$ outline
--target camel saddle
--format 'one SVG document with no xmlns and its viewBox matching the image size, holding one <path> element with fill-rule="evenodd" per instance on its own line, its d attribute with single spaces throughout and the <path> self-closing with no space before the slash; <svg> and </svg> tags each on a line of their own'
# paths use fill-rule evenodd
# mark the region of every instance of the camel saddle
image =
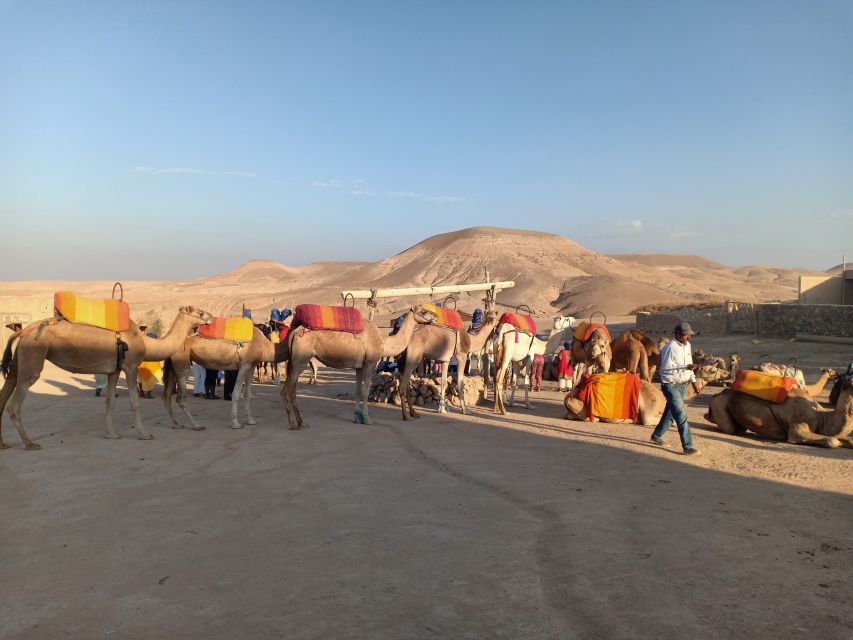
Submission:
<svg viewBox="0 0 853 640">
<path fill-rule="evenodd" d="M 792 377 L 782 377 L 751 370 L 739 370 L 731 386 L 732 390 L 752 396 L 776 404 L 781 404 L 786 400 L 791 389 L 799 386 L 796 379 Z"/>
<path fill-rule="evenodd" d="M 60 291 L 54 293 L 54 307 L 56 315 L 70 322 L 92 326 L 118 332 L 128 331 L 130 327 L 130 317 L 129 306 L 125 301 L 110 299 L 96 299 L 88 298 L 66 291 Z"/>
<path fill-rule="evenodd" d="M 254 334 L 254 324 L 250 318 L 240 317 L 215 317 L 210 324 L 202 325 L 197 328 L 197 335 L 210 339 L 215 339 L 239 343 L 246 343 L 251 342 Z"/>
<path fill-rule="evenodd" d="M 642 385 L 642 379 L 636 373 L 624 372 L 612 372 L 582 376 L 575 396 L 585 404 L 587 414 L 592 422 L 596 419 L 630 419 L 636 423 L 639 410 L 639 396 Z"/>
<path fill-rule="evenodd" d="M 301 326 L 311 330 L 326 330 L 346 332 L 354 334 L 361 334 L 365 328 L 360 311 L 352 307 L 334 306 L 329 306 L 314 304 L 303 304 L 295 306 L 294 319 L 291 325 L 291 329 Z"/>
<path fill-rule="evenodd" d="M 459 313 L 455 310 L 431 304 L 423 304 L 423 308 L 432 312 L 439 318 L 432 325 L 461 331 L 464 327 L 462 319 Z"/>
<path fill-rule="evenodd" d="M 510 312 L 504 312 L 500 317 L 498 324 L 509 324 L 513 326 L 518 330 L 535 337 L 537 329 L 534 319 L 530 316 L 518 314 Z"/>
<path fill-rule="evenodd" d="M 602 330 L 606 336 L 608 341 L 610 341 L 611 337 L 609 332 L 605 325 L 601 323 L 593 323 L 586 321 L 580 321 L 573 331 L 573 337 L 582 342 L 586 342 L 595 330 L 598 329 Z"/>
</svg>

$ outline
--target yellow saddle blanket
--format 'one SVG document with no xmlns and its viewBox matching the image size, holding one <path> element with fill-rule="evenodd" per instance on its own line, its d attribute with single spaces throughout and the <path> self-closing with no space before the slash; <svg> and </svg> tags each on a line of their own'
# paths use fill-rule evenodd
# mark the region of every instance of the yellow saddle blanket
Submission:
<svg viewBox="0 0 853 640">
<path fill-rule="evenodd" d="M 197 333 L 203 337 L 208 338 L 225 340 L 235 342 L 251 342 L 254 334 L 254 325 L 251 319 L 243 317 L 233 317 L 229 318 L 215 317 L 211 323 L 207 325 L 198 326 Z"/>
<path fill-rule="evenodd" d="M 120 332 L 128 331 L 130 322 L 129 305 L 123 301 L 111 299 L 91 299 L 69 292 L 61 291 L 54 294 L 54 307 L 57 314 L 71 322 L 83 324 Z"/>
<path fill-rule="evenodd" d="M 735 380 L 731 386 L 732 390 L 747 394 L 776 404 L 783 403 L 787 398 L 790 390 L 798 386 L 796 379 L 791 377 L 783 377 L 750 370 L 741 370 L 737 372 Z"/>
</svg>

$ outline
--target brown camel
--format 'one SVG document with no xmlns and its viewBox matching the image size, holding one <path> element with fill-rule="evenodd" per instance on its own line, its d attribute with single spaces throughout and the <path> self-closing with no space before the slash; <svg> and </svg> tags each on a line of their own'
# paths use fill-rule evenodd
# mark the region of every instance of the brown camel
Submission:
<svg viewBox="0 0 853 640">
<path fill-rule="evenodd" d="M 853 448 L 853 439 L 849 436 L 853 428 L 853 381 L 846 381 L 842 386 L 838 403 L 833 410 L 826 410 L 816 407 L 812 399 L 803 395 L 789 394 L 783 403 L 773 404 L 750 395 L 726 389 L 711 399 L 706 419 L 720 427 L 721 432 L 741 435 L 748 430 L 770 439 L 781 440 L 794 444 L 808 444 L 830 448 L 841 446 Z"/>
<path fill-rule="evenodd" d="M 245 424 L 252 425 L 256 424 L 251 411 L 251 394 L 252 372 L 257 364 L 263 362 L 282 362 L 288 358 L 285 343 L 273 344 L 256 325 L 249 344 L 237 343 L 194 335 L 181 346 L 164 364 L 164 403 L 174 428 L 184 428 L 175 418 L 172 409 L 171 397 L 175 390 L 177 403 L 190 423 L 192 429 L 198 430 L 202 428 L 196 424 L 184 400 L 184 391 L 192 362 L 196 362 L 209 369 L 226 370 L 238 370 L 237 377 L 231 400 L 231 415 L 230 428 L 241 429 L 243 425 L 238 418 L 240 396 L 245 397 Z"/>
<path fill-rule="evenodd" d="M 137 437 L 141 439 L 151 439 L 141 420 L 138 394 L 133 392 L 137 387 L 137 368 L 142 361 L 160 361 L 174 353 L 196 327 L 211 322 L 211 314 L 193 307 L 182 307 L 166 335 L 161 339 L 146 337 L 131 320 L 129 330 L 121 333 L 60 319 L 48 319 L 34 324 L 11 337 L 7 344 L 0 367 L 7 375 L 6 381 L 0 393 L 0 416 L 10 398 L 9 413 L 27 449 L 41 449 L 28 436 L 23 426 L 21 408 L 29 389 L 39 377 L 46 360 L 72 373 L 90 374 L 99 373 L 108 374 L 106 401 L 106 438 L 120 438 L 112 423 L 116 384 L 122 370 L 125 374 Z M 119 358 L 118 338 L 126 345 L 123 358 Z M 0 432 L 0 448 L 7 448 Z M 12 356 L 13 344 L 17 340 L 17 347 Z"/>
<path fill-rule="evenodd" d="M 648 381 L 643 380 L 639 397 L 638 424 L 646 426 L 657 426 L 666 407 L 666 399 L 659 387 Z M 564 402 L 567 412 L 564 418 L 568 420 L 578 420 L 585 421 L 589 419 L 584 403 L 573 394 L 577 391 L 574 390 L 565 395 Z M 697 395 L 692 385 L 687 385 L 684 401 L 688 401 Z M 629 419 L 622 420 L 616 419 L 601 419 L 602 422 L 615 423 L 632 423 Z M 704 382 L 696 381 L 700 390 L 704 386 Z"/>
<path fill-rule="evenodd" d="M 612 356 L 611 367 L 615 370 L 626 370 L 633 373 L 638 373 L 643 380 L 652 381 L 649 368 L 648 355 L 643 343 L 635 337 L 631 330 L 625 330 L 611 343 Z"/>
<path fill-rule="evenodd" d="M 574 366 L 575 387 L 582 373 L 601 373 L 609 371 L 612 359 L 611 341 L 608 332 L 596 327 L 585 341 L 573 337 L 571 345 L 571 354 L 573 362 L 578 366 Z"/>
<path fill-rule="evenodd" d="M 303 420 L 297 406 L 295 390 L 299 375 L 311 359 L 315 357 L 326 366 L 339 369 L 356 369 L 356 414 L 360 413 L 365 424 L 372 424 L 368 411 L 368 389 L 373 374 L 381 358 L 398 355 L 405 350 L 417 324 L 430 324 L 437 319 L 436 313 L 415 305 L 407 312 L 398 331 L 392 335 L 383 335 L 373 322 L 365 322 L 363 332 L 359 334 L 328 330 L 309 330 L 304 327 L 293 328 L 287 335 L 285 343 L 289 356 L 287 367 L 287 378 L 281 389 L 281 396 L 291 429 L 307 428 L 308 424 Z"/>
<path fill-rule="evenodd" d="M 460 406 L 463 414 L 467 412 L 464 395 L 464 369 L 469 354 L 482 350 L 498 321 L 497 315 L 490 310 L 484 316 L 480 330 L 475 334 L 434 325 L 421 324 L 415 327 L 404 353 L 404 362 L 400 385 L 400 394 L 403 419 L 407 421 L 410 414 L 413 419 L 419 417 L 409 397 L 410 380 L 413 372 L 425 357 L 442 363 L 440 391 L 439 413 L 447 413 L 445 398 L 449 362 L 455 355 L 457 362 L 456 382 L 459 392 Z"/>
</svg>

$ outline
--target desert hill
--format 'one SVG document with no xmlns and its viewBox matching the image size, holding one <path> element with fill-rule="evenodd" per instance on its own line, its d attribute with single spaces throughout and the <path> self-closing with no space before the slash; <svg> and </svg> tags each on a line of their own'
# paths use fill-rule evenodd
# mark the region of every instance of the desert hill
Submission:
<svg viewBox="0 0 853 640">
<path fill-rule="evenodd" d="M 485 281 L 486 271 L 493 280 L 515 280 L 516 286 L 499 294 L 501 309 L 526 304 L 541 318 L 560 313 L 584 317 L 599 309 L 609 315 L 622 315 L 644 305 L 679 304 L 730 299 L 744 301 L 787 300 L 796 298 L 797 276 L 810 271 L 767 266 L 731 268 L 694 255 L 632 254 L 609 256 L 596 253 L 565 237 L 550 233 L 489 227 L 476 227 L 433 236 L 391 257 L 375 262 L 320 262 L 302 266 L 290 266 L 267 260 L 252 260 L 228 272 L 194 280 L 157 282 L 145 281 L 125 282 L 125 298 L 131 303 L 134 315 L 160 316 L 167 325 L 180 305 L 193 304 L 219 315 L 238 315 L 243 304 L 254 310 L 256 318 L 264 318 L 271 307 L 291 307 L 304 301 L 339 305 L 341 289 L 380 287 L 432 286 Z M 108 297 L 113 282 L 32 281 L 28 282 L 0 282 L 0 311 L 6 313 L 31 308 L 34 320 L 50 308 L 52 292 L 66 288 L 88 295 Z M 412 299 L 384 299 L 379 313 L 386 317 L 417 301 Z M 481 304 L 482 295 L 457 295 L 459 309 L 468 311 Z"/>
</svg>

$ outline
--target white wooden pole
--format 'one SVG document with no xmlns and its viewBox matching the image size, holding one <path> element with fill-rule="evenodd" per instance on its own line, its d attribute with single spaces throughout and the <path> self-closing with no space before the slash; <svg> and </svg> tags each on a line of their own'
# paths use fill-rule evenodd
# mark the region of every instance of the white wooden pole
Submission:
<svg viewBox="0 0 853 640">
<path fill-rule="evenodd" d="M 455 293 L 475 291 L 500 290 L 514 287 L 514 281 L 501 281 L 464 285 L 444 285 L 429 287 L 399 288 L 356 290 L 345 290 L 341 291 L 342 298 L 350 295 L 355 299 L 373 299 L 393 297 L 400 297 L 418 295 L 431 295 L 445 293 Z"/>
</svg>

